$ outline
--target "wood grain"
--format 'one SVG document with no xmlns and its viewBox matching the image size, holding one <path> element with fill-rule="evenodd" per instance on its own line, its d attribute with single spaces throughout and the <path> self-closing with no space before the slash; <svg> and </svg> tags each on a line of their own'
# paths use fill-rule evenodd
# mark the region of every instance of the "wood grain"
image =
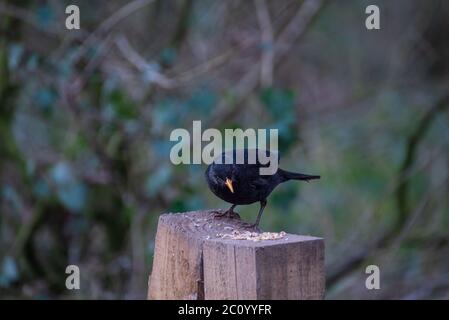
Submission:
<svg viewBox="0 0 449 320">
<path fill-rule="evenodd" d="M 245 230 L 240 219 L 216 218 L 211 211 L 196 211 L 177 214 L 164 214 L 160 216 L 157 230 L 153 268 L 149 281 L 148 299 L 303 299 L 323 299 L 325 289 L 324 252 L 324 239 L 314 237 L 286 234 L 282 239 L 258 241 L 223 239 L 218 235 L 230 233 L 234 230 Z"/>
</svg>

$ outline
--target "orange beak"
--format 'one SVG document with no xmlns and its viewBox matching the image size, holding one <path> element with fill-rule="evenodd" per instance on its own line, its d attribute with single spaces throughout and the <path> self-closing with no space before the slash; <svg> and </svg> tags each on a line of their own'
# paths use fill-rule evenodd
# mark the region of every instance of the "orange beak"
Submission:
<svg viewBox="0 0 449 320">
<path fill-rule="evenodd" d="M 225 184 L 229 189 L 231 192 L 232 193 L 234 193 L 233 185 L 232 184 L 232 180 L 231 180 L 227 178 L 225 182 Z"/>
</svg>

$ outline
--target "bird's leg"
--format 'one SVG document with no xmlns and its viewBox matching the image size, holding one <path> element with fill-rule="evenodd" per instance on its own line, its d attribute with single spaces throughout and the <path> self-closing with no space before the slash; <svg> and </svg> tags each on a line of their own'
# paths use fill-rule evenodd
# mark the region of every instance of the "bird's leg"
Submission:
<svg viewBox="0 0 449 320">
<path fill-rule="evenodd" d="M 223 212 L 215 211 L 215 217 L 222 217 L 226 216 L 229 218 L 236 218 L 240 219 L 240 217 L 238 213 L 234 212 L 234 210 L 233 210 L 236 206 L 234 203 L 228 210 Z"/>
<path fill-rule="evenodd" d="M 261 216 L 267 203 L 267 201 L 265 200 L 263 200 L 259 203 L 261 204 L 258 215 L 256 219 L 256 221 L 254 225 L 254 227 L 258 228 L 260 222 Z"/>
<path fill-rule="evenodd" d="M 261 200 L 263 201 L 260 201 L 261 206 L 260 207 L 257 218 L 256 217 L 256 222 L 253 224 L 248 226 L 247 228 L 252 229 L 253 229 L 258 232 L 260 232 L 261 231 L 259 227 L 259 223 L 260 223 L 261 216 L 267 203 L 267 201 L 265 200 Z"/>
<path fill-rule="evenodd" d="M 234 204 L 228 209 L 227 214 L 229 218 L 232 218 L 241 219 L 240 215 L 234 211 L 234 209 L 237 205 Z"/>
</svg>

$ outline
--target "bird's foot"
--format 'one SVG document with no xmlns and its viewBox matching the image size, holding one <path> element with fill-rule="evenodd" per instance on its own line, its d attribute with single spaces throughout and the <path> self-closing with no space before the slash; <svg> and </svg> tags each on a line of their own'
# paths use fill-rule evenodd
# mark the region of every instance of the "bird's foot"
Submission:
<svg viewBox="0 0 449 320">
<path fill-rule="evenodd" d="M 258 224 L 254 223 L 254 224 L 247 223 L 243 223 L 242 227 L 252 232 L 261 233 L 262 233 L 262 231 L 259 227 Z"/>
<path fill-rule="evenodd" d="M 230 209 L 225 211 L 220 210 L 216 210 L 212 211 L 214 213 L 214 217 L 217 218 L 221 218 L 226 217 L 232 219 L 238 219 L 240 220 L 241 218 L 239 214 Z"/>
<path fill-rule="evenodd" d="M 211 212 L 214 216 L 215 217 L 223 217 L 226 213 L 226 211 L 224 211 L 221 209 L 217 210 L 212 210 Z"/>
<path fill-rule="evenodd" d="M 236 212 L 232 210 L 228 210 L 227 213 L 229 218 L 234 219 L 236 219 L 241 220 L 241 219 L 240 215 Z"/>
</svg>

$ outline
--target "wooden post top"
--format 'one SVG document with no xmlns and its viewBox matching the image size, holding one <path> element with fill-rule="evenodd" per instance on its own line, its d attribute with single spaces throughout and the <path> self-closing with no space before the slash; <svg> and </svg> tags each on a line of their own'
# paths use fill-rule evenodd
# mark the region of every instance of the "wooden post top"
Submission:
<svg viewBox="0 0 449 320">
<path fill-rule="evenodd" d="M 324 241 L 320 238 L 309 236 L 289 234 L 284 232 L 266 232 L 258 233 L 249 231 L 243 221 L 226 217 L 216 217 L 214 210 L 180 213 L 168 213 L 160 216 L 157 230 L 152 273 L 149 279 L 148 299 L 305 299 L 323 299 L 325 290 L 324 261 Z"/>
<path fill-rule="evenodd" d="M 239 246 L 256 247 L 272 246 L 289 243 L 313 241 L 322 240 L 322 238 L 305 235 L 299 235 L 280 232 L 270 232 L 270 234 L 263 232 L 261 237 L 257 237 L 256 233 L 248 229 L 243 221 L 238 219 L 232 219 L 225 217 L 215 217 L 215 212 L 211 210 L 204 210 L 200 211 L 195 211 L 180 213 L 168 213 L 160 215 L 160 221 L 175 228 L 181 232 L 186 233 L 200 240 L 217 241 L 221 241 Z M 244 238 L 246 233 L 251 240 L 239 239 Z M 253 237 L 249 237 L 250 232 Z"/>
</svg>

